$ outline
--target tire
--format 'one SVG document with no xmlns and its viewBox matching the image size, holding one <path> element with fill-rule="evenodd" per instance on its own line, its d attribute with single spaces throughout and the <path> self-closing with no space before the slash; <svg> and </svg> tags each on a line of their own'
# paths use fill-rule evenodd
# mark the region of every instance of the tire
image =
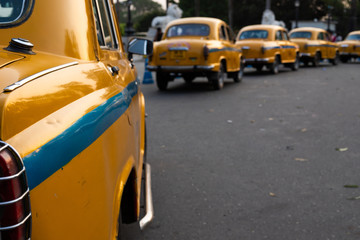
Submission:
<svg viewBox="0 0 360 240">
<path fill-rule="evenodd" d="M 293 63 L 291 63 L 290 67 L 293 71 L 297 71 L 299 69 L 300 63 L 300 59 L 298 54 L 297 53 L 295 60 L 295 62 Z"/>
<path fill-rule="evenodd" d="M 224 84 L 224 82 L 226 74 L 225 69 L 225 65 L 222 63 L 220 63 L 220 67 L 218 72 L 214 72 L 210 73 L 209 78 L 210 83 L 212 84 L 215 90 L 219 90 L 223 88 Z"/>
<path fill-rule="evenodd" d="M 318 67 L 320 64 L 321 57 L 319 52 L 317 52 L 314 57 L 312 61 L 313 67 Z"/>
<path fill-rule="evenodd" d="M 188 84 L 191 84 L 192 82 L 195 78 L 196 77 L 190 74 L 185 74 L 187 75 L 183 75 L 183 77 L 184 81 Z"/>
<path fill-rule="evenodd" d="M 234 82 L 238 83 L 241 82 L 244 74 L 244 61 L 241 57 L 240 62 L 240 70 L 237 72 L 235 72 L 233 78 Z"/>
<path fill-rule="evenodd" d="M 339 61 L 339 57 L 340 59 L 339 54 L 340 53 L 336 52 L 334 59 L 330 59 L 330 61 L 334 66 L 337 65 L 338 65 Z"/>
<path fill-rule="evenodd" d="M 259 65 L 255 66 L 255 67 L 257 71 L 257 72 L 261 72 L 263 68 L 263 65 Z"/>
<path fill-rule="evenodd" d="M 279 69 L 280 61 L 279 56 L 275 56 L 275 58 L 274 63 L 270 65 L 270 70 L 273 74 L 277 74 L 279 73 Z"/>
<path fill-rule="evenodd" d="M 165 91 L 167 89 L 168 83 L 169 74 L 164 73 L 160 72 L 156 72 L 156 82 L 157 86 L 160 91 Z"/>
</svg>

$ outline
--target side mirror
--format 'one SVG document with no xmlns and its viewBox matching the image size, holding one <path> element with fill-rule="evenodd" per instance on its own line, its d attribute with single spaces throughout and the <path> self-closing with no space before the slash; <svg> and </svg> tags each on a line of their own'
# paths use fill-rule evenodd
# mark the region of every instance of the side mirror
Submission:
<svg viewBox="0 0 360 240">
<path fill-rule="evenodd" d="M 149 40 L 145 39 L 135 38 L 133 39 L 131 39 L 128 45 L 127 52 L 128 50 L 129 55 L 135 54 L 142 55 L 151 55 L 153 51 L 153 42 Z"/>
</svg>

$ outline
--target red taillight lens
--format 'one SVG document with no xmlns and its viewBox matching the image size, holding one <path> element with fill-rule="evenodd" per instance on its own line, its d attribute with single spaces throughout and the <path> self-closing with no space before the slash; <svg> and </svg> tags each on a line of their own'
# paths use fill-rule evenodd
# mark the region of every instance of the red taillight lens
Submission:
<svg viewBox="0 0 360 240">
<path fill-rule="evenodd" d="M 20 157 L 13 148 L 4 142 L 0 142 L 0 239 L 13 240 L 26 240 L 30 239 L 31 225 L 31 217 L 29 193 L 24 165 Z"/>
<path fill-rule="evenodd" d="M 203 49 L 203 51 L 204 59 L 207 60 L 209 55 L 209 48 L 205 45 Z"/>
</svg>

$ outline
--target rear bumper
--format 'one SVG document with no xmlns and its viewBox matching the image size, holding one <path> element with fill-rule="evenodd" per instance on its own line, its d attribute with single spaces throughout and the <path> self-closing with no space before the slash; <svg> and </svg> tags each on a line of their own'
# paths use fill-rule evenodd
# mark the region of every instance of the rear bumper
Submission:
<svg viewBox="0 0 360 240">
<path fill-rule="evenodd" d="M 158 66 L 148 65 L 147 68 L 150 71 L 154 71 L 173 72 L 188 72 L 195 71 L 202 72 L 211 71 L 216 67 L 213 65 L 198 65 L 180 66 Z"/>
</svg>

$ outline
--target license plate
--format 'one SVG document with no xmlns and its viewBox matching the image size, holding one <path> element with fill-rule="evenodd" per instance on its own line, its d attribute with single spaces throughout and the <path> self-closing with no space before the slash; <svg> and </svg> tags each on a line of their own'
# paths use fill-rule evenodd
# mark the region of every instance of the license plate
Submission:
<svg viewBox="0 0 360 240">
<path fill-rule="evenodd" d="M 185 59 L 185 51 L 179 50 L 172 50 L 174 51 L 170 51 L 170 58 L 173 59 Z"/>
</svg>

